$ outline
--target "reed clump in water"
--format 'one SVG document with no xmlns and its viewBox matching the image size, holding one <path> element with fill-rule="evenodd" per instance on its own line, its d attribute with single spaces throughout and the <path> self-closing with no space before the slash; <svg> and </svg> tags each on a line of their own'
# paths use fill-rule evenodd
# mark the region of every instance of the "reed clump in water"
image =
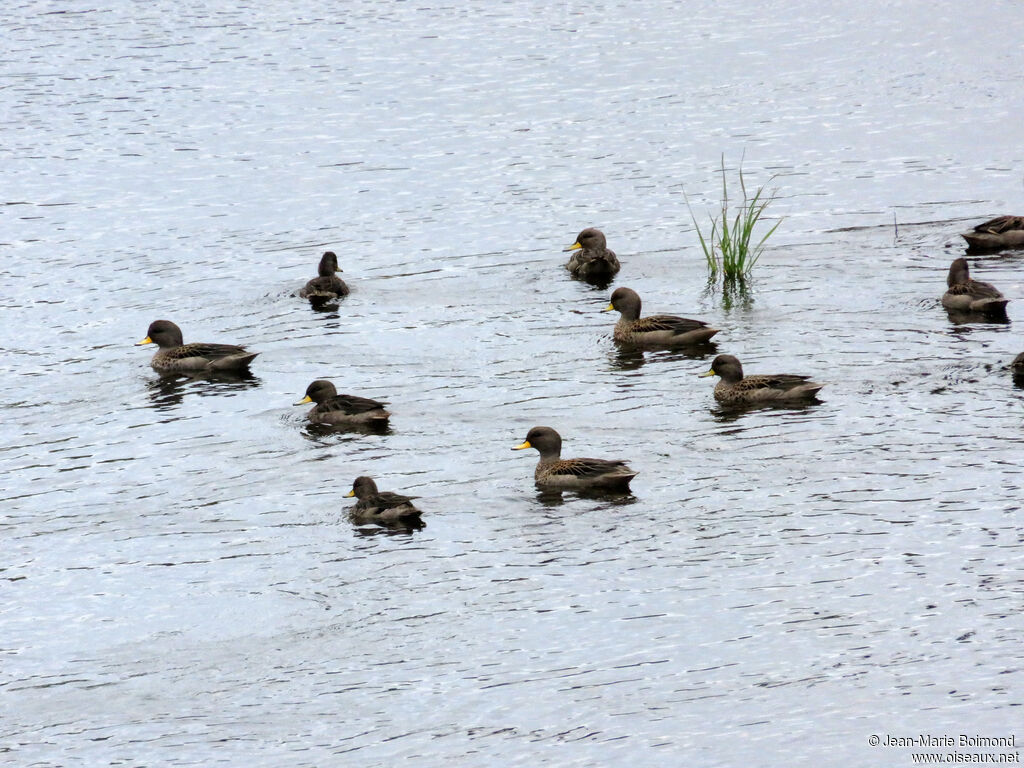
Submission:
<svg viewBox="0 0 1024 768">
<path fill-rule="evenodd" d="M 742 198 L 734 214 L 730 209 L 730 201 L 723 155 L 721 162 L 722 194 L 720 214 L 712 218 L 711 229 L 707 236 L 702 232 L 687 198 L 687 205 L 705 256 L 709 274 L 709 283 L 715 284 L 721 275 L 724 284 L 734 284 L 743 281 L 749 275 L 764 249 L 765 243 L 782 222 L 781 218 L 758 240 L 754 241 L 754 230 L 769 205 L 775 198 L 775 192 L 766 192 L 763 184 L 752 195 L 748 194 L 741 161 L 738 171 L 740 191 Z"/>
</svg>

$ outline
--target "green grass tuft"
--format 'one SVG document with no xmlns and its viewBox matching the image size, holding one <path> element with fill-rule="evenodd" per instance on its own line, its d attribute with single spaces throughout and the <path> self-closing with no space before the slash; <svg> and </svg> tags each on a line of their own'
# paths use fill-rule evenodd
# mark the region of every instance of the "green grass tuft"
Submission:
<svg viewBox="0 0 1024 768">
<path fill-rule="evenodd" d="M 769 204 L 775 199 L 775 192 L 766 193 L 763 185 L 752 196 L 748 196 L 741 161 L 738 173 L 742 201 L 735 214 L 731 214 L 724 158 L 724 154 L 721 161 L 722 190 L 721 213 L 712 219 L 711 229 L 707 236 L 702 232 L 687 198 L 687 205 L 706 258 L 710 282 L 716 282 L 719 275 L 723 276 L 723 281 L 732 283 L 741 282 L 749 275 L 764 249 L 765 242 L 775 231 L 782 220 L 777 221 L 758 241 L 754 242 L 754 230 Z"/>
</svg>

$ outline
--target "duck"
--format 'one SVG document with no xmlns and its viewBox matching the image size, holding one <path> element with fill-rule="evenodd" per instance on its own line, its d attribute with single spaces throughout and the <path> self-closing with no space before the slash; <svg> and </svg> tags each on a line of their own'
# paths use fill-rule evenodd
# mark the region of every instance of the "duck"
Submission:
<svg viewBox="0 0 1024 768">
<path fill-rule="evenodd" d="M 630 468 L 625 461 L 588 458 L 560 459 L 562 438 L 555 429 L 545 426 L 535 426 L 529 430 L 524 441 L 511 450 L 536 449 L 541 455 L 534 474 L 536 486 L 545 490 L 591 490 L 629 492 L 629 482 L 638 474 Z"/>
<path fill-rule="evenodd" d="M 388 525 L 400 524 L 409 527 L 422 527 L 421 512 L 411 501 L 415 498 L 391 492 L 380 492 L 374 480 L 368 476 L 360 476 L 355 479 L 351 490 L 346 494 L 346 498 L 355 497 L 359 500 L 348 514 L 356 522 L 371 522 Z"/>
<path fill-rule="evenodd" d="M 947 277 L 947 290 L 942 299 L 942 306 L 951 312 L 974 313 L 993 319 L 1005 319 L 1007 299 L 991 284 L 970 278 L 968 263 L 965 258 L 959 257 L 952 262 Z"/>
<path fill-rule="evenodd" d="M 729 405 L 806 402 L 815 400 L 818 392 L 824 385 L 811 380 L 809 376 L 785 374 L 744 376 L 741 363 L 735 356 L 724 354 L 715 357 L 709 370 L 699 376 L 705 377 L 718 375 L 721 379 L 714 388 L 714 397 L 718 402 Z"/>
<path fill-rule="evenodd" d="M 667 348 L 706 343 L 720 330 L 708 326 L 706 322 L 672 315 L 653 315 L 641 318 L 641 299 L 635 291 L 626 287 L 619 287 L 611 295 L 610 303 L 605 311 L 617 310 L 621 315 L 614 328 L 613 337 L 617 342 L 639 346 Z"/>
<path fill-rule="evenodd" d="M 349 289 L 345 282 L 339 277 L 335 273 L 340 271 L 336 254 L 331 251 L 325 251 L 322 256 L 318 266 L 318 277 L 309 280 L 299 293 L 300 297 L 309 299 L 311 303 L 320 304 L 332 302 L 349 294 Z"/>
<path fill-rule="evenodd" d="M 1004 248 L 1024 248 L 1024 216 L 1002 215 L 975 226 L 972 230 L 961 235 L 967 241 L 969 249 L 984 250 L 992 250 Z"/>
<path fill-rule="evenodd" d="M 319 379 L 312 382 L 306 389 L 304 398 L 295 404 L 295 406 L 315 403 L 314 407 L 308 412 L 307 417 L 310 422 L 330 425 L 353 424 L 361 424 L 377 426 L 386 426 L 391 415 L 384 407 L 386 403 L 363 397 L 338 393 L 334 384 L 328 380 Z"/>
<path fill-rule="evenodd" d="M 1014 377 L 1024 377 L 1024 352 L 1018 354 L 1010 364 L 1010 369 Z"/>
<path fill-rule="evenodd" d="M 608 281 L 620 271 L 620 263 L 615 253 L 607 248 L 606 237 L 601 230 L 594 228 L 586 228 L 579 233 L 574 243 L 563 250 L 563 252 L 574 252 L 565 266 L 573 276 L 592 281 Z"/>
<path fill-rule="evenodd" d="M 163 373 L 182 373 L 247 372 L 251 362 L 260 353 L 247 351 L 245 347 L 241 346 L 216 343 L 194 343 L 184 344 L 181 330 L 175 323 L 165 320 L 157 320 L 150 324 L 145 338 L 134 345 L 138 346 L 155 344 L 160 348 L 151 360 L 151 366 L 157 371 Z"/>
</svg>

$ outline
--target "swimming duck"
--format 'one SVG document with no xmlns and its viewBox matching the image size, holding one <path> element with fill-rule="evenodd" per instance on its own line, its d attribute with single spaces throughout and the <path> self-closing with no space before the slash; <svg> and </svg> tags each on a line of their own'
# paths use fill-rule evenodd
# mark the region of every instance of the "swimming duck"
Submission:
<svg viewBox="0 0 1024 768">
<path fill-rule="evenodd" d="M 1024 377 L 1024 352 L 1018 354 L 1010 364 L 1010 369 L 1014 377 Z"/>
<path fill-rule="evenodd" d="M 1024 216 L 1003 215 L 977 225 L 971 230 L 961 235 L 967 241 L 969 248 L 981 250 L 991 250 L 1003 248 L 1024 248 Z"/>
<path fill-rule="evenodd" d="M 363 424 L 381 426 L 386 426 L 391 414 L 384 409 L 385 403 L 362 397 L 344 394 L 339 395 L 334 384 L 327 380 L 315 380 L 307 387 L 304 398 L 293 405 L 303 405 L 313 402 L 317 404 L 306 414 L 309 421 L 320 424 Z"/>
<path fill-rule="evenodd" d="M 1005 319 L 1007 299 L 991 284 L 970 278 L 967 260 L 961 257 L 953 261 L 947 276 L 947 290 L 942 299 L 942 306 L 951 312 L 977 313 L 993 319 Z"/>
<path fill-rule="evenodd" d="M 654 315 L 641 318 L 641 299 L 634 290 L 624 287 L 619 287 L 611 294 L 611 302 L 605 311 L 616 310 L 620 312 L 620 318 L 614 327 L 613 338 L 619 342 L 648 347 L 674 347 L 708 342 L 719 330 L 708 326 L 706 322 L 670 315 Z"/>
<path fill-rule="evenodd" d="M 718 355 L 713 361 L 710 369 L 699 376 L 705 377 L 717 375 L 721 378 L 714 390 L 714 396 L 717 401 L 727 405 L 811 401 L 815 399 L 818 392 L 824 385 L 811 381 L 809 376 L 786 374 L 745 376 L 740 361 L 732 355 Z"/>
<path fill-rule="evenodd" d="M 529 430 L 523 443 L 516 446 L 511 450 L 534 448 L 541 454 L 534 475 L 536 485 L 542 489 L 628 491 L 630 481 L 637 475 L 624 461 L 587 458 L 560 459 L 562 441 L 560 434 L 550 427 L 536 426 Z"/>
<path fill-rule="evenodd" d="M 411 503 L 413 498 L 391 492 L 379 492 L 373 479 L 367 476 L 359 476 L 355 480 L 351 489 L 345 497 L 357 497 L 358 501 L 348 514 L 355 522 L 373 522 L 383 524 L 400 524 L 412 527 L 419 527 L 423 525 L 420 519 L 422 512 Z"/>
<path fill-rule="evenodd" d="M 156 343 L 160 349 L 151 360 L 151 366 L 156 370 L 163 373 L 240 372 L 247 371 L 250 363 L 260 353 L 250 352 L 241 346 L 213 343 L 194 343 L 184 344 L 181 330 L 175 323 L 164 320 L 157 320 L 150 324 L 146 338 L 136 343 L 136 346 Z"/>
<path fill-rule="evenodd" d="M 587 280 L 602 281 L 611 279 L 620 269 L 620 264 L 615 253 L 607 248 L 606 238 L 603 232 L 595 228 L 586 228 L 579 233 L 575 242 L 570 246 L 565 248 L 563 252 L 575 251 L 566 265 L 572 275 Z"/>
<path fill-rule="evenodd" d="M 325 251 L 322 256 L 318 266 L 318 277 L 311 279 L 299 293 L 300 297 L 306 298 L 316 305 L 331 302 L 348 294 L 349 289 L 345 282 L 339 277 L 335 273 L 340 271 L 336 254 L 331 251 Z"/>
</svg>

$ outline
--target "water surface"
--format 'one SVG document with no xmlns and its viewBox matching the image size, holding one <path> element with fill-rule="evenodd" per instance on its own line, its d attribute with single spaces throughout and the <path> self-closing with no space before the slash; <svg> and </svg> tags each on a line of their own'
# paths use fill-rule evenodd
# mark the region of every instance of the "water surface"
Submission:
<svg viewBox="0 0 1024 768">
<path fill-rule="evenodd" d="M 1020 390 L 1004 367 L 1019 351 L 1024 265 L 1015 253 L 972 259 L 972 271 L 1010 296 L 1010 324 L 952 324 L 939 305 L 949 262 L 964 251 L 958 232 L 989 215 L 1021 212 L 1023 155 L 1017 110 L 1022 98 L 1019 6 L 990 1 L 964 15 L 927 5 L 683 4 L 663 1 L 604 5 L 509 2 L 469 8 L 374 2 L 277 6 L 158 2 L 101 8 L 25 3 L 0 10 L 8 42 L 0 61 L 3 192 L 0 273 L 0 464 L 5 482 L 0 746 L 13 764 L 336 765 L 627 765 L 911 764 L 910 750 L 869 747 L 870 734 L 1011 735 L 1021 720 Z M 678 312 L 714 323 L 718 351 L 738 355 L 749 372 L 804 372 L 828 383 L 817 407 L 728 413 L 715 406 L 705 353 L 622 354 L 612 345 L 608 293 L 568 279 L 561 250 L 588 225 L 601 226 L 625 266 L 615 283 L 637 289 L 647 312 Z M 721 156 L 732 173 L 742 156 L 748 182 L 778 189 L 769 215 L 785 218 L 742 298 L 711 291 L 683 192 L 702 223 L 719 201 Z M 509 451 L 537 423 L 560 430 L 567 454 L 627 459 L 639 472 L 626 499 L 544 498 L 531 485 L 535 454 Z M 158 317 L 177 321 L 188 340 L 245 343 L 260 352 L 248 381 L 159 380 L 136 342 Z M 315 377 L 390 403 L 393 427 L 383 435 L 308 430 L 295 403 Z M 410 535 L 351 526 L 342 497 L 358 474 L 373 474 L 382 488 L 418 496 L 428 527 Z M 327 248 L 338 253 L 352 292 L 334 312 L 315 312 L 294 296 Z"/>
</svg>

